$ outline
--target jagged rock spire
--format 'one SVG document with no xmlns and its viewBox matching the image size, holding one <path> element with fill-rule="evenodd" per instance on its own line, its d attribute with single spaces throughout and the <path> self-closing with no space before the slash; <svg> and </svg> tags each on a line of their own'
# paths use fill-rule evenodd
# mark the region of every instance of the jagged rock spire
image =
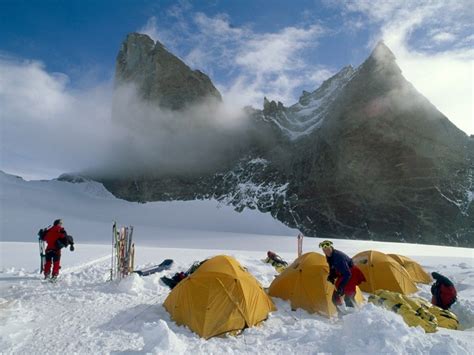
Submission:
<svg viewBox="0 0 474 355">
<path fill-rule="evenodd" d="M 173 110 L 180 110 L 191 104 L 198 103 L 205 100 L 214 100 L 218 102 L 222 100 L 220 94 L 207 75 L 198 70 L 193 70 L 177 57 L 171 53 L 159 42 L 154 42 L 148 35 L 137 33 L 129 33 L 123 43 L 117 57 L 116 64 L 115 83 L 116 87 L 125 84 L 131 84 L 135 85 L 141 98 L 145 100 Z"/>
</svg>

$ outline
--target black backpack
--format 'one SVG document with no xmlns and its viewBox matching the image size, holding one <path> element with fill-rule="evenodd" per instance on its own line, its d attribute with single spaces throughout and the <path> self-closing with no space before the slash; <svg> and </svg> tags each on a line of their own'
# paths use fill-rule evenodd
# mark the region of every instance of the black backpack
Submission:
<svg viewBox="0 0 474 355">
<path fill-rule="evenodd" d="M 64 238 L 61 238 L 56 241 L 56 246 L 60 249 L 67 247 L 69 245 L 73 245 L 74 243 L 73 237 L 67 234 L 66 234 Z"/>
<path fill-rule="evenodd" d="M 38 231 L 38 237 L 40 240 L 44 240 L 45 237 L 50 227 L 46 227 L 41 229 Z"/>
</svg>

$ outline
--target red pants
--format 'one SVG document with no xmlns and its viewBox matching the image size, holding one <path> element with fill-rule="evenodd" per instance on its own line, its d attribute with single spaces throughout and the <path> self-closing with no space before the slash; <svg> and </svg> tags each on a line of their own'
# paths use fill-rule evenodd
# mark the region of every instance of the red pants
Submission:
<svg viewBox="0 0 474 355">
<path fill-rule="evenodd" d="M 60 250 L 46 250 L 46 257 L 45 255 L 46 260 L 44 268 L 44 273 L 45 275 L 49 275 L 51 270 L 51 265 L 53 262 L 53 265 L 52 276 L 56 276 L 59 274 L 60 264 L 61 253 Z"/>
<path fill-rule="evenodd" d="M 355 296 L 356 290 L 356 286 L 365 281 L 367 281 L 366 280 L 363 274 L 359 268 L 355 265 L 351 268 L 351 277 L 346 285 L 345 284 L 344 291 L 344 295 L 350 297 L 351 297 Z M 338 289 L 340 284 L 342 281 L 342 277 L 338 277 L 336 281 L 335 286 L 336 290 Z"/>
</svg>

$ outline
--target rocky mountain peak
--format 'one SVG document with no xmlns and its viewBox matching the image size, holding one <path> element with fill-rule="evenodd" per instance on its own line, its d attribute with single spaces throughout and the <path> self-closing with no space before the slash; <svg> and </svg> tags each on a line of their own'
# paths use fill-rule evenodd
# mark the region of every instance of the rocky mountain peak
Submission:
<svg viewBox="0 0 474 355">
<path fill-rule="evenodd" d="M 180 110 L 192 104 L 208 101 L 219 102 L 223 99 L 207 75 L 198 70 L 193 70 L 177 57 L 171 53 L 159 42 L 155 42 L 148 35 L 137 33 L 130 33 L 125 39 L 117 56 L 116 64 L 115 83 L 116 89 L 123 85 L 130 84 L 135 85 L 141 98 L 165 108 L 175 110 Z M 120 103 L 114 101 L 114 105 Z"/>
<path fill-rule="evenodd" d="M 401 75 L 401 70 L 396 62 L 396 58 L 392 51 L 387 47 L 383 41 L 379 41 L 370 55 L 364 62 L 359 69 L 360 72 L 369 71 L 374 71 L 378 72 L 383 71 L 383 73 L 378 74 L 382 80 L 385 75 Z"/>
<path fill-rule="evenodd" d="M 213 198 L 231 203 L 240 211 L 247 207 L 270 213 L 285 224 L 297 228 L 306 235 L 324 238 L 353 238 L 471 246 L 474 233 L 474 141 L 456 127 L 404 78 L 392 52 L 383 42 L 379 42 L 370 55 L 357 69 L 347 66 L 325 81 L 314 92 L 304 91 L 298 102 L 287 108 L 280 102 L 264 98 L 263 110 L 244 109 L 255 121 L 249 133 L 250 139 L 240 146 L 235 160 L 226 158 L 227 163 L 211 173 L 145 176 L 134 179 L 118 178 L 103 180 L 106 187 L 119 197 L 135 201 L 188 200 L 199 198 Z M 180 109 L 191 103 L 210 97 L 220 101 L 220 95 L 205 74 L 192 70 L 160 44 L 143 35 L 130 33 L 122 46 L 117 59 L 117 82 L 135 84 L 143 98 L 172 109 Z"/>
<path fill-rule="evenodd" d="M 275 100 L 270 101 L 265 97 L 264 96 L 263 113 L 265 116 L 270 115 L 270 116 L 274 115 L 279 111 L 283 111 L 285 108 L 282 102 L 278 101 L 273 101 Z"/>
</svg>

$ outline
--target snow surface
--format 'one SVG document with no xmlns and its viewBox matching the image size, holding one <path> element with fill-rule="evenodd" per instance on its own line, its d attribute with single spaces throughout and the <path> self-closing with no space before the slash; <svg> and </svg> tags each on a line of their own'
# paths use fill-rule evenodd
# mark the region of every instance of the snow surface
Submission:
<svg viewBox="0 0 474 355">
<path fill-rule="evenodd" d="M 216 209 L 217 201 L 140 204 L 126 202 L 101 193 L 100 186 L 90 187 L 58 181 L 28 182 L 0 173 L 1 230 L 0 299 L 0 352 L 7 354 L 77 353 L 81 354 L 140 353 L 165 354 L 203 353 L 210 354 L 264 354 L 270 352 L 280 354 L 471 354 L 474 347 L 474 249 L 363 241 L 335 240 L 336 247 L 350 255 L 366 249 L 374 249 L 406 255 L 417 260 L 429 271 L 438 271 L 452 279 L 458 288 L 458 301 L 452 309 L 459 317 L 463 331 L 441 329 L 433 334 L 427 334 L 420 328 L 408 327 L 399 315 L 367 303 L 357 312 L 330 320 L 301 310 L 292 311 L 287 302 L 274 298 L 277 308 L 262 325 L 245 330 L 241 335 L 215 338 L 205 341 L 185 327 L 175 325 L 162 305 L 169 292 L 168 288 L 160 283 L 159 278 L 188 268 L 193 261 L 220 254 L 234 255 L 266 288 L 274 278 L 275 269 L 261 261 L 268 249 L 274 250 L 290 262 L 296 257 L 296 232 L 270 220 L 271 216 L 253 211 L 238 214 L 225 205 Z M 121 224 L 133 223 L 135 227 L 136 264 L 140 268 L 161 262 L 164 258 L 173 258 L 175 262 L 170 270 L 141 278 L 135 275 L 118 282 L 109 282 L 111 248 L 109 244 L 111 222 L 114 218 Z M 61 276 L 57 284 L 44 283 L 38 273 L 39 259 L 35 234 L 38 229 L 58 217 L 64 218 L 66 228 L 76 239 L 76 252 L 63 251 Z M 314 251 L 320 240 L 305 238 L 303 251 Z M 429 285 L 421 285 L 418 295 L 429 298 Z M 269 235 L 259 231 L 266 229 L 272 230 Z"/>
</svg>

